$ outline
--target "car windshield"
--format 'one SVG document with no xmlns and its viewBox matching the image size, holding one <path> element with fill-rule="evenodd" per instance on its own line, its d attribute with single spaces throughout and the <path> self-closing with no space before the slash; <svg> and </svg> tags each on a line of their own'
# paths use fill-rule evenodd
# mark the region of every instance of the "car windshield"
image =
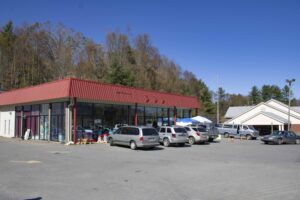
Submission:
<svg viewBox="0 0 300 200">
<path fill-rule="evenodd" d="M 186 130 L 183 128 L 174 128 L 175 133 L 186 133 Z"/>
<path fill-rule="evenodd" d="M 256 129 L 251 125 L 248 125 L 249 129 L 254 130 Z"/>
<path fill-rule="evenodd" d="M 284 133 L 281 131 L 275 131 L 271 134 L 274 135 L 282 135 Z"/>
<path fill-rule="evenodd" d="M 158 132 L 153 128 L 144 128 L 143 130 L 142 128 L 143 134 L 143 136 L 151 136 L 158 135 Z"/>
</svg>

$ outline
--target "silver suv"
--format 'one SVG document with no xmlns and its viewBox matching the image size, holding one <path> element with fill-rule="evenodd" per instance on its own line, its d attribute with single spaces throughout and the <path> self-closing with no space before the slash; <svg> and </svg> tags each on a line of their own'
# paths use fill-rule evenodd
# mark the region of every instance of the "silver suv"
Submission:
<svg viewBox="0 0 300 200">
<path fill-rule="evenodd" d="M 124 126 L 115 131 L 113 134 L 108 137 L 108 140 L 111 146 L 115 145 L 116 144 L 128 146 L 132 149 L 134 150 L 138 148 L 154 148 L 155 146 L 159 146 L 159 137 L 158 133 L 155 128 L 148 127 L 128 126 Z"/>
<path fill-rule="evenodd" d="M 201 127 L 189 126 L 187 126 L 183 128 L 185 128 L 188 134 L 188 140 L 189 144 L 194 145 L 192 144 L 199 143 L 204 143 L 208 141 L 209 139 L 208 133 L 207 132 L 205 128 Z"/>
<path fill-rule="evenodd" d="M 180 146 L 184 146 L 187 141 L 188 135 L 186 131 L 183 127 L 175 126 L 162 126 L 159 131 L 160 143 L 167 147 L 171 145 L 169 144 L 176 144 Z"/>
</svg>

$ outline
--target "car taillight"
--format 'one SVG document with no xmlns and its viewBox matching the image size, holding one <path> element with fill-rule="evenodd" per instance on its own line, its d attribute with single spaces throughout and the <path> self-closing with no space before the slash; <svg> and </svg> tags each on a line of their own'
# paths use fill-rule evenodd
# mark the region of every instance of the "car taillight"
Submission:
<svg viewBox="0 0 300 200">
<path fill-rule="evenodd" d="M 176 138 L 176 134 L 172 133 L 172 137 L 175 138 Z"/>
<path fill-rule="evenodd" d="M 144 141 L 144 137 L 140 137 L 139 139 L 142 143 Z"/>
<path fill-rule="evenodd" d="M 202 135 L 198 132 L 196 132 L 197 136 L 201 136 Z"/>
</svg>

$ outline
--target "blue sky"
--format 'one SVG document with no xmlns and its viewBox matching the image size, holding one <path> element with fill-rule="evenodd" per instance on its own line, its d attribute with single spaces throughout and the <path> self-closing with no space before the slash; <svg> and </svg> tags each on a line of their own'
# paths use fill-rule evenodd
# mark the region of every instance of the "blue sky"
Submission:
<svg viewBox="0 0 300 200">
<path fill-rule="evenodd" d="M 295 78 L 296 82 L 293 86 L 295 97 L 300 98 L 300 0 L 214 0 L 200 1 L 184 0 L 180 1 L 172 0 L 159 1 L 155 0 L 137 0 L 119 1 L 113 0 L 85 1 L 31 0 L 21 1 L 9 0 L 5 1 L 0 0 L 0 25 L 4 25 L 8 20 L 12 20 L 16 25 L 27 23 L 50 21 L 54 23 L 62 23 L 66 26 L 80 32 L 98 42 L 103 42 L 107 33 L 115 30 L 126 31 L 129 26 L 133 35 L 144 33 L 149 34 L 152 42 L 160 51 L 164 55 L 173 60 L 183 68 L 193 72 L 200 78 L 214 91 L 217 87 L 217 78 L 220 85 L 229 93 L 236 93 L 247 94 L 253 85 L 260 87 L 264 84 L 275 84 L 283 88 L 286 78 Z"/>
</svg>

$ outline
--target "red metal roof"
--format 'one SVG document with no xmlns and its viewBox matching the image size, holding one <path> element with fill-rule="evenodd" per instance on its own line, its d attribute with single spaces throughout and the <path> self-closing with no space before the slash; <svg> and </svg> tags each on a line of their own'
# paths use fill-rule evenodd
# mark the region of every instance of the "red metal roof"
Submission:
<svg viewBox="0 0 300 200">
<path fill-rule="evenodd" d="M 184 96 L 154 91 L 121 86 L 101 83 L 93 81 L 84 80 L 73 78 L 66 78 L 66 79 L 50 82 L 35 86 L 5 92 L 0 94 L 0 106 L 7 105 L 14 105 L 28 103 L 66 98 L 72 97 L 76 97 L 80 100 L 86 100 L 107 102 L 135 104 L 136 103 L 146 105 L 171 107 L 175 106 L 179 108 L 200 108 L 200 105 L 196 97 Z"/>
<path fill-rule="evenodd" d="M 63 79 L 34 86 L 23 88 L 1 93 L 0 96 L 0 106 L 7 105 L 12 105 L 28 103 L 49 100 L 53 100 L 57 99 L 66 98 L 69 96 L 69 84 L 70 80 L 68 79 Z"/>
</svg>

